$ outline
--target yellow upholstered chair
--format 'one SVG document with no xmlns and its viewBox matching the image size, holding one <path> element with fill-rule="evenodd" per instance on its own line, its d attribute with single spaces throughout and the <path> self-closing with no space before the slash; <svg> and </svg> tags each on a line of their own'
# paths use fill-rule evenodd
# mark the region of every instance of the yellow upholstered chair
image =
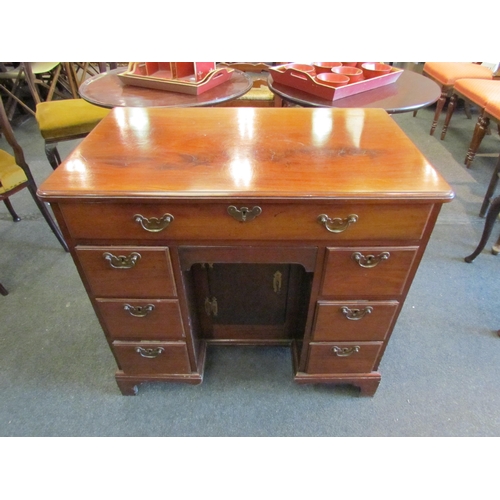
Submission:
<svg viewBox="0 0 500 500">
<path fill-rule="evenodd" d="M 110 110 L 93 105 L 80 98 L 72 99 L 55 100 L 43 102 L 39 99 L 38 93 L 33 81 L 33 76 L 30 63 L 24 63 L 28 82 L 36 103 L 36 118 L 41 134 L 45 141 L 45 152 L 49 162 L 54 170 L 62 162 L 56 145 L 60 142 L 83 138 L 108 114 Z"/>
<path fill-rule="evenodd" d="M 82 99 L 68 99 L 56 101 L 38 103 L 36 107 L 36 117 L 41 134 L 45 142 L 45 151 L 48 161 L 54 170 L 62 162 L 56 145 L 60 142 L 83 138 L 108 114 L 110 110 L 93 105 Z"/>
<path fill-rule="evenodd" d="M 6 151 L 0 149 L 0 200 L 4 202 L 15 223 L 20 220 L 9 199 L 14 194 L 25 188 L 27 188 L 40 211 L 61 244 L 66 251 L 68 251 L 68 247 L 62 236 L 61 232 L 51 215 L 46 205 L 36 196 L 37 186 L 30 169 L 25 160 L 23 151 L 15 137 L 3 105 L 2 99 L 0 97 L 0 131 L 4 136 L 13 151 L 13 155 Z"/>
<path fill-rule="evenodd" d="M 242 71 L 248 75 L 252 80 L 252 87 L 248 92 L 236 99 L 224 103 L 222 107 L 282 107 L 282 99 L 271 91 L 267 84 L 267 80 L 269 72 L 269 65 L 265 63 L 237 62 L 228 63 L 224 62 L 218 65 Z"/>
<path fill-rule="evenodd" d="M 429 135 L 433 135 L 445 103 L 447 98 L 451 97 L 455 83 L 459 79 L 482 79 L 491 80 L 493 77 L 493 72 L 489 67 L 474 63 L 436 62 L 425 62 L 423 70 L 423 74 L 437 83 L 441 89 L 441 96 L 437 102 L 434 116 Z"/>
</svg>

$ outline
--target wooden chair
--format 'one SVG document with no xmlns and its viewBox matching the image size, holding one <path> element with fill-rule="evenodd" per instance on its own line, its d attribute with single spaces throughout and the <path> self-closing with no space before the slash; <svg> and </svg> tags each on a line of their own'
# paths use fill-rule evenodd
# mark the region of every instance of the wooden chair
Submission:
<svg viewBox="0 0 500 500">
<path fill-rule="evenodd" d="M 457 80 L 463 78 L 492 80 L 493 76 L 493 72 L 489 67 L 474 63 L 435 62 L 425 62 L 423 70 L 423 74 L 437 83 L 441 89 L 441 96 L 437 102 L 434 116 L 429 135 L 433 135 L 446 100 L 452 95 L 454 85 Z"/>
<path fill-rule="evenodd" d="M 252 78 L 252 88 L 244 95 L 234 100 L 223 104 L 224 107 L 281 107 L 283 104 L 282 99 L 271 91 L 267 85 L 267 81 L 270 65 L 266 63 L 234 62 L 230 63 L 224 62 L 219 64 L 221 66 L 236 69 L 246 73 Z"/>
<path fill-rule="evenodd" d="M 477 106 L 480 110 L 479 116 L 475 127 L 473 136 L 464 162 L 469 169 L 483 138 L 489 128 L 490 119 L 492 118 L 498 123 L 500 123 L 496 115 L 496 106 L 500 101 L 500 80 L 490 80 L 460 79 L 455 83 L 452 96 L 449 104 L 441 136 L 444 140 L 452 116 L 459 98 Z M 489 106 L 490 112 L 485 111 L 487 106 Z"/>
<path fill-rule="evenodd" d="M 48 161 L 54 170 L 62 162 L 56 145 L 60 142 L 84 138 L 111 110 L 93 105 L 80 98 L 74 99 L 55 100 L 42 102 L 39 96 L 35 85 L 30 63 L 24 63 L 28 83 L 36 103 L 36 119 L 42 136 L 45 142 L 45 151 Z"/>
<path fill-rule="evenodd" d="M 65 98 L 69 96 L 76 97 L 77 90 L 71 78 L 69 63 L 51 62 L 34 62 L 30 64 L 32 75 L 32 82 L 38 88 L 37 93 L 41 101 L 51 101 L 54 97 Z M 21 106 L 30 114 L 34 116 L 36 111 L 22 98 L 22 91 L 26 89 L 26 72 L 24 64 L 20 64 L 16 67 L 6 66 L 1 67 L 0 76 L 0 91 L 9 96 L 5 106 L 8 117 L 12 120 L 17 104 Z"/>
<path fill-rule="evenodd" d="M 37 196 L 37 186 L 30 169 L 25 160 L 24 154 L 22 149 L 15 137 L 3 105 L 2 99 L 0 97 L 0 130 L 9 144 L 13 151 L 14 155 L 0 149 L 0 199 L 5 205 L 12 217 L 14 222 L 21 220 L 15 211 L 9 199 L 14 194 L 25 188 L 27 188 L 40 211 L 64 249 L 68 252 L 68 247 L 57 225 L 51 215 L 47 207 Z"/>
<path fill-rule="evenodd" d="M 88 78 L 107 71 L 109 66 L 110 70 L 118 68 L 118 63 L 90 62 L 71 62 L 73 63 L 68 63 L 72 81 L 76 83 L 76 89 Z M 77 91 L 74 97 L 79 98 L 78 91 Z"/>
</svg>

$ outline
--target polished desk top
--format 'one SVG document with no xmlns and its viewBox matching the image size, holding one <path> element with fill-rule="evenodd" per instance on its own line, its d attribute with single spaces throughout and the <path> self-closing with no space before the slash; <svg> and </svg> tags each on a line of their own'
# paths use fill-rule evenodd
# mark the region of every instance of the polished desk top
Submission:
<svg viewBox="0 0 500 500">
<path fill-rule="evenodd" d="M 307 107 L 363 108 L 381 108 L 392 114 L 413 111 L 431 105 L 439 99 L 441 91 L 438 85 L 430 79 L 412 71 L 405 70 L 395 83 L 387 85 L 338 100 L 329 101 L 294 88 L 275 83 L 270 75 L 268 82 L 270 89 L 275 93 L 287 101 Z"/>
<path fill-rule="evenodd" d="M 450 201 L 454 195 L 451 188 L 386 112 L 380 109 L 242 108 L 114 108 L 39 188 L 39 194 L 46 200 L 81 199 L 85 200 L 116 199 L 190 199 L 239 198 L 300 199 L 304 202 L 313 199 L 422 200 Z"/>
<path fill-rule="evenodd" d="M 81 97 L 92 104 L 106 108 L 121 107 L 184 107 L 213 106 L 239 97 L 247 92 L 252 86 L 252 80 L 244 73 L 237 70 L 233 71 L 231 79 L 217 86 L 198 95 L 192 95 L 128 85 L 124 84 L 117 75 L 128 68 L 119 68 L 95 76 L 87 80 L 80 86 L 79 91 Z"/>
</svg>

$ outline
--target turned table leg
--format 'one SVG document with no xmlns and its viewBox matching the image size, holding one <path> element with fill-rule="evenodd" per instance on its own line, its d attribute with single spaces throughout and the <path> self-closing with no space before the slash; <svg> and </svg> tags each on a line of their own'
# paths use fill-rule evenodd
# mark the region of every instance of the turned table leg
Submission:
<svg viewBox="0 0 500 500">
<path fill-rule="evenodd" d="M 435 113 L 433 121 L 430 132 L 430 135 L 433 135 L 438 121 L 443 108 L 447 98 L 448 93 L 447 90 L 443 90 L 439 99 L 437 102 Z"/>
<path fill-rule="evenodd" d="M 453 94 L 448 105 L 447 113 L 446 116 L 441 135 L 441 140 L 444 140 L 447 130 L 453 114 L 455 110 L 458 99 L 458 95 L 457 94 Z"/>
<path fill-rule="evenodd" d="M 465 164 L 467 168 L 470 168 L 471 164 L 474 159 L 476 153 L 486 133 L 486 131 L 489 125 L 489 118 L 481 115 L 478 119 L 475 128 L 472 140 L 467 153 L 464 164 Z"/>
</svg>

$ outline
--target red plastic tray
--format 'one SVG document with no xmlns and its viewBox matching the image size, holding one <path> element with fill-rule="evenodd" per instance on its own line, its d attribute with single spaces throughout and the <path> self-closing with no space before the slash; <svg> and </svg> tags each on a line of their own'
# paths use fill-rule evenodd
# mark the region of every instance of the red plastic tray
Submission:
<svg viewBox="0 0 500 500">
<path fill-rule="evenodd" d="M 282 65 L 269 68 L 270 74 L 272 75 L 274 82 L 301 90 L 305 92 L 322 98 L 326 100 L 336 100 L 363 92 L 375 89 L 396 82 L 404 70 L 393 67 L 390 73 L 384 75 L 371 78 L 339 87 L 332 87 L 325 84 L 316 79 L 314 73 L 311 74 L 291 68 L 287 68 L 287 65 Z"/>
<path fill-rule="evenodd" d="M 130 63 L 127 71 L 117 75 L 125 84 L 142 87 L 194 95 L 198 95 L 209 90 L 230 79 L 233 69 L 227 68 L 215 69 L 215 63 Z"/>
</svg>

